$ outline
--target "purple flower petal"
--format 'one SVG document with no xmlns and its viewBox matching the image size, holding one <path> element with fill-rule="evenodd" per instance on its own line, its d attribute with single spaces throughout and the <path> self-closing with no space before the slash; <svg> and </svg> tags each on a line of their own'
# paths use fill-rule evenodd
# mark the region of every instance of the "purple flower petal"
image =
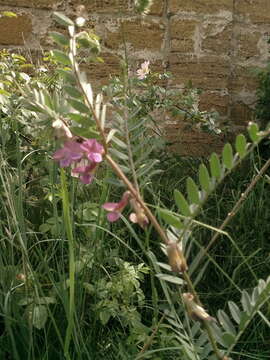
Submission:
<svg viewBox="0 0 270 360">
<path fill-rule="evenodd" d="M 80 179 L 83 184 L 90 184 L 92 182 L 93 178 L 94 178 L 92 174 L 85 174 L 81 176 Z"/>
<path fill-rule="evenodd" d="M 107 214 L 107 218 L 110 222 L 114 222 L 118 220 L 120 217 L 120 213 L 118 212 L 109 212 L 111 213 Z"/>
<path fill-rule="evenodd" d="M 98 143 L 96 139 L 89 139 L 85 141 L 80 145 L 81 150 L 85 152 L 87 157 L 89 160 L 94 162 L 97 163 L 102 161 L 102 155 L 104 151 L 104 149 L 102 145 Z"/>
<path fill-rule="evenodd" d="M 63 148 L 59 149 L 54 153 L 53 158 L 55 160 L 60 162 L 60 166 L 62 167 L 66 167 L 70 165 L 71 163 L 79 160 L 82 158 L 83 154 L 79 144 L 75 141 L 68 141 L 64 144 Z"/>
<path fill-rule="evenodd" d="M 108 202 L 102 205 L 102 206 L 105 210 L 109 211 L 113 211 L 117 209 L 118 207 L 118 203 L 110 202 Z"/>
<path fill-rule="evenodd" d="M 102 155 L 98 153 L 90 153 L 86 156 L 88 156 L 88 159 L 94 162 L 98 163 L 102 161 Z"/>
</svg>

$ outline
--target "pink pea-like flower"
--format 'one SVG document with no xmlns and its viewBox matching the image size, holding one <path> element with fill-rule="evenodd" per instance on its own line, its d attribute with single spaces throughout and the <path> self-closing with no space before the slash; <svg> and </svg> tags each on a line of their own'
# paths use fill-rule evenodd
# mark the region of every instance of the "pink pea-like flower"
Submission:
<svg viewBox="0 0 270 360">
<path fill-rule="evenodd" d="M 70 166 L 72 162 L 78 161 L 82 158 L 83 154 L 83 152 L 80 146 L 80 144 L 75 141 L 70 141 L 64 142 L 64 147 L 60 149 L 57 150 L 53 155 L 53 159 L 60 162 L 60 167 L 66 167 Z"/>
<path fill-rule="evenodd" d="M 107 214 L 107 218 L 110 222 L 114 222 L 116 221 L 120 218 L 120 214 L 121 214 L 125 207 L 128 203 L 130 195 L 130 191 L 126 191 L 123 195 L 121 200 L 118 203 L 110 202 L 105 203 L 102 207 L 110 213 Z"/>
<path fill-rule="evenodd" d="M 89 163 L 86 165 L 82 165 L 78 166 L 73 169 L 72 170 L 72 174 L 74 175 L 78 174 L 80 179 L 83 184 L 90 184 L 92 181 L 94 177 L 94 173 L 96 169 L 97 165 L 97 163 L 96 163 L 92 162 L 94 163 Z"/>
<path fill-rule="evenodd" d="M 135 212 L 130 214 L 129 218 L 131 222 L 136 223 L 137 223 L 144 229 L 146 228 L 149 222 L 149 221 L 144 211 L 140 205 L 135 199 L 131 199 L 130 202 L 131 205 Z"/>
<path fill-rule="evenodd" d="M 85 141 L 80 145 L 81 150 L 82 150 L 85 152 L 88 159 L 93 162 L 98 163 L 102 161 L 102 154 L 104 153 L 104 149 L 102 145 L 98 143 L 96 139 L 89 139 Z"/>
<path fill-rule="evenodd" d="M 141 68 L 137 70 L 137 75 L 138 79 L 142 80 L 146 78 L 146 77 L 149 73 L 150 71 L 149 67 L 150 61 L 145 61 L 145 62 L 141 64 Z"/>
</svg>

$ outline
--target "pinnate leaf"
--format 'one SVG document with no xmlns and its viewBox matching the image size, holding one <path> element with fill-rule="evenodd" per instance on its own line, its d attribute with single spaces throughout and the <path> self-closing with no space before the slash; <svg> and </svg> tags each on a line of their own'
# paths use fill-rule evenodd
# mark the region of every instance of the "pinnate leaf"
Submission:
<svg viewBox="0 0 270 360">
<path fill-rule="evenodd" d="M 232 146 L 228 143 L 224 146 L 223 150 L 222 155 L 223 162 L 226 168 L 228 169 L 232 169 L 233 165 L 233 153 Z"/>
<path fill-rule="evenodd" d="M 200 202 L 200 198 L 199 191 L 197 186 L 191 177 L 188 177 L 187 180 L 187 188 L 188 198 L 191 203 L 198 204 L 199 206 Z"/>
<path fill-rule="evenodd" d="M 260 137 L 258 133 L 259 131 L 258 125 L 255 123 L 250 123 L 248 127 L 248 132 L 251 139 L 254 143 L 257 143 L 260 139 Z"/>
<path fill-rule="evenodd" d="M 174 276 L 165 274 L 157 274 L 156 277 L 157 277 L 161 280 L 163 280 L 174 284 L 181 285 L 183 284 L 183 279 L 182 279 L 179 277 Z"/>
<path fill-rule="evenodd" d="M 239 308 L 234 302 L 230 301 L 229 300 L 228 304 L 232 317 L 238 325 L 240 322 L 241 317 L 241 312 Z"/>
<path fill-rule="evenodd" d="M 74 26 L 74 22 L 66 16 L 63 14 L 58 12 L 54 12 L 54 17 L 57 22 L 62 25 L 67 26 Z"/>
<path fill-rule="evenodd" d="M 50 36 L 58 45 L 67 46 L 69 45 L 69 39 L 65 36 L 62 34 L 58 32 L 50 32 L 49 34 Z"/>
<path fill-rule="evenodd" d="M 48 312 L 46 306 L 42 305 L 35 305 L 33 309 L 32 318 L 32 320 L 33 326 L 40 330 L 40 329 L 44 328 L 46 322 L 48 317 Z"/>
<path fill-rule="evenodd" d="M 64 65 L 68 65 L 69 66 L 71 65 L 71 61 L 68 55 L 67 55 L 63 52 L 59 50 L 55 49 L 56 50 L 51 50 L 51 53 L 55 60 L 60 63 Z"/>
<path fill-rule="evenodd" d="M 167 224 L 177 228 L 180 229 L 184 228 L 182 223 L 179 219 L 179 218 L 174 215 L 169 211 L 167 210 L 162 210 L 164 209 L 160 210 L 159 209 L 159 213 L 161 217 Z"/>
<path fill-rule="evenodd" d="M 81 113 L 90 113 L 89 109 L 88 108 L 83 102 L 73 99 L 67 99 L 68 102 L 73 108 Z"/>
<path fill-rule="evenodd" d="M 205 165 L 204 164 L 200 164 L 199 171 L 199 181 L 201 185 L 203 190 L 204 190 L 208 193 L 210 190 L 210 177 L 207 169 Z"/>
<path fill-rule="evenodd" d="M 210 168 L 212 176 L 218 179 L 221 177 L 222 173 L 222 171 L 219 158 L 217 154 L 213 152 L 210 158 Z"/>
<path fill-rule="evenodd" d="M 186 216 L 191 216 L 191 212 L 189 206 L 189 205 L 185 198 L 180 191 L 176 190 L 174 190 L 174 198 L 177 206 L 182 214 Z"/>
<path fill-rule="evenodd" d="M 235 144 L 236 150 L 238 153 L 241 159 L 245 157 L 246 153 L 247 146 L 247 142 L 245 136 L 243 134 L 239 134 L 236 139 L 236 143 Z"/>
<path fill-rule="evenodd" d="M 236 334 L 236 330 L 235 330 L 234 326 L 228 316 L 223 310 L 219 310 L 218 313 L 218 318 L 220 323 L 226 332 L 227 332 L 234 335 Z"/>
</svg>

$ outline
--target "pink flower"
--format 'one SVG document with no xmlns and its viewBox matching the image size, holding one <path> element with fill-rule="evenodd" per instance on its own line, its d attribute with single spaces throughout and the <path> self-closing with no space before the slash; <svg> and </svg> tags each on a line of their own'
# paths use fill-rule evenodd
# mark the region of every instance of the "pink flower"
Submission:
<svg viewBox="0 0 270 360">
<path fill-rule="evenodd" d="M 94 173 L 96 169 L 97 165 L 97 164 L 93 162 L 94 163 L 88 163 L 88 165 L 83 165 L 75 167 L 77 168 L 72 169 L 72 173 L 74 174 L 78 174 L 80 179 L 82 183 L 86 184 L 90 184 L 92 181 L 94 177 Z"/>
<path fill-rule="evenodd" d="M 75 141 L 71 141 L 64 142 L 64 147 L 60 149 L 59 149 L 54 153 L 53 158 L 54 160 L 59 161 L 60 165 L 60 167 L 67 167 L 73 162 L 78 161 L 82 158 L 83 154 L 80 144 Z"/>
<path fill-rule="evenodd" d="M 104 153 L 104 149 L 102 145 L 98 143 L 96 139 L 89 139 L 85 141 L 80 145 L 81 150 L 82 150 L 85 152 L 88 159 L 93 162 L 98 163 L 102 161 L 102 154 Z"/>
<path fill-rule="evenodd" d="M 104 204 L 103 207 L 106 210 L 110 212 L 107 215 L 107 219 L 111 222 L 113 222 L 119 219 L 121 213 L 124 209 L 125 207 L 128 203 L 130 195 L 130 193 L 131 192 L 127 191 L 123 194 L 121 201 L 117 203 L 109 202 Z"/>
<path fill-rule="evenodd" d="M 137 70 L 137 75 L 138 79 L 142 80 L 146 78 L 146 77 L 149 73 L 150 71 L 149 67 L 150 61 L 145 61 L 145 62 L 141 64 L 141 68 Z"/>
</svg>

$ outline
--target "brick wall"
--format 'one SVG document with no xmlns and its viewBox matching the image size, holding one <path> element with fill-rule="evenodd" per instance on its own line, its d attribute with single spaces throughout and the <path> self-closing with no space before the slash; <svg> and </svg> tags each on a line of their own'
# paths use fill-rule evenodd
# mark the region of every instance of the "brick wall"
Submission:
<svg viewBox="0 0 270 360">
<path fill-rule="evenodd" d="M 36 53 L 41 49 L 49 48 L 51 44 L 47 36 L 48 31 L 55 30 L 56 26 L 52 19 L 52 10 L 64 11 L 68 16 L 74 16 L 77 5 L 82 4 L 87 8 L 88 24 L 102 38 L 104 65 L 95 66 L 92 77 L 96 81 L 104 83 L 110 74 L 117 74 L 119 70 L 119 56 L 124 54 L 122 28 L 124 32 L 131 63 L 135 66 L 146 59 L 150 60 L 155 71 L 165 69 L 172 72 L 173 78 L 167 86 L 181 87 L 189 80 L 204 90 L 201 99 L 201 109 L 209 110 L 216 109 L 221 115 L 230 120 L 231 128 L 236 130 L 243 127 L 252 117 L 250 109 L 255 103 L 256 81 L 250 70 L 254 67 L 264 67 L 268 58 L 269 48 L 267 41 L 270 36 L 270 0 L 155 0 L 149 14 L 143 18 L 133 14 L 133 0 L 0 0 L 0 11 L 11 10 L 18 14 L 18 18 L 0 18 L 0 48 L 19 48 L 24 47 Z M 223 143 L 220 139 L 191 132 L 184 141 L 175 146 L 180 152 L 188 154 L 205 154 L 212 150 L 210 146 Z M 181 125 L 175 120 L 168 128 L 176 140 L 183 137 Z M 203 145 L 198 147 L 198 141 Z"/>
</svg>

